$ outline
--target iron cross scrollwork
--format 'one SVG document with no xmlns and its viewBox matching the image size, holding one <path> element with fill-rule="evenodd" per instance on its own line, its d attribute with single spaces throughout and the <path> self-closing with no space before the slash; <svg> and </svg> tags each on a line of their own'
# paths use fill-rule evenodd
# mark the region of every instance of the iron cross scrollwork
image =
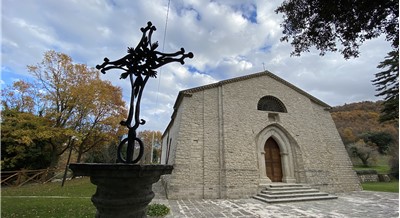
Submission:
<svg viewBox="0 0 400 218">
<path fill-rule="evenodd" d="M 145 120 L 140 119 L 140 104 L 144 88 L 147 82 L 150 77 L 156 77 L 157 73 L 156 69 L 166 64 L 173 62 L 180 62 L 183 66 L 185 58 L 193 58 L 193 52 L 185 53 L 184 47 L 174 53 L 163 53 L 156 50 L 158 46 L 158 42 L 152 43 L 151 40 L 152 35 L 156 28 L 151 22 L 148 22 L 146 27 L 140 29 L 142 32 L 142 37 L 136 48 L 128 47 L 127 55 L 115 61 L 111 61 L 107 58 L 104 58 L 104 63 L 95 67 L 98 69 L 104 74 L 109 70 L 114 69 L 125 71 L 121 74 L 120 79 L 125 79 L 129 77 L 132 89 L 131 92 L 130 106 L 127 120 L 119 122 L 120 124 L 128 128 L 128 136 L 119 143 L 117 154 L 118 162 L 129 163 L 137 163 L 143 155 L 144 151 L 144 146 L 142 140 L 137 137 L 136 131 L 139 126 L 145 124 Z M 139 153 L 138 155 L 134 160 L 135 144 L 139 146 Z M 123 151 L 123 147 L 127 142 L 126 156 Z"/>
</svg>

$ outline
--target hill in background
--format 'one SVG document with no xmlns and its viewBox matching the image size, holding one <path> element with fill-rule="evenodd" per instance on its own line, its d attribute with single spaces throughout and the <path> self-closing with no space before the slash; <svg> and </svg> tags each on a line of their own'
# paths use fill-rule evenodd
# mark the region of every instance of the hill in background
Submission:
<svg viewBox="0 0 400 218">
<path fill-rule="evenodd" d="M 377 132 L 383 132 L 381 131 L 392 133 L 395 129 L 392 124 L 383 124 L 379 123 L 379 118 L 382 107 L 381 105 L 382 101 L 373 102 L 367 101 L 354 103 L 346 104 L 342 106 L 333 107 L 331 110 L 331 114 L 333 119 L 340 134 L 344 143 L 347 144 L 350 142 L 355 142 L 362 135 L 366 133 Z"/>
<path fill-rule="evenodd" d="M 363 165 L 372 165 L 376 164 L 376 160 L 385 156 L 385 159 L 397 162 L 397 172 L 398 170 L 398 156 L 399 136 L 398 123 L 380 123 L 379 120 L 382 101 L 372 102 L 368 101 L 352 103 L 331 108 L 331 114 L 343 142 L 352 158 L 353 164 L 361 164 L 360 159 Z"/>
<path fill-rule="evenodd" d="M 340 106 L 333 107 L 331 110 L 331 112 L 350 111 L 359 110 L 366 111 L 370 111 L 380 113 L 380 111 L 383 107 L 382 106 L 383 101 L 378 101 L 374 102 L 370 101 L 364 101 L 362 102 L 358 102 L 347 104 Z"/>
</svg>

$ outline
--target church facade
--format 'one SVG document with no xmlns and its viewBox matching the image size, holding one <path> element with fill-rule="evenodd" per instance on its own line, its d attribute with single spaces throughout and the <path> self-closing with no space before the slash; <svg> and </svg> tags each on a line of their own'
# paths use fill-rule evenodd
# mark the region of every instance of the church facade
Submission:
<svg viewBox="0 0 400 218">
<path fill-rule="evenodd" d="M 163 135 L 161 163 L 175 166 L 172 175 L 162 176 L 168 199 L 202 198 L 206 199 L 223 198 L 240 198 L 254 196 L 262 187 L 275 182 L 307 184 L 329 193 L 353 191 L 361 189 L 357 176 L 329 112 L 330 106 L 268 71 L 258 73 L 226 80 L 212 84 L 180 91 L 176 100 L 172 117 Z"/>
</svg>

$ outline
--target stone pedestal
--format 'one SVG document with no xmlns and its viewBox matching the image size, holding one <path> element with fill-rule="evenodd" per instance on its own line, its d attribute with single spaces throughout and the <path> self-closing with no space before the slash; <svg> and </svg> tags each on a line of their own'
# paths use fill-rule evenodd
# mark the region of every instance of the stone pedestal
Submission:
<svg viewBox="0 0 400 218">
<path fill-rule="evenodd" d="M 168 174 L 172 172 L 173 167 L 169 165 L 148 165 L 126 164 L 70 164 L 70 168 L 74 173 L 75 176 L 89 176 L 92 183 L 96 185 L 97 187 L 96 193 L 92 196 L 92 201 L 97 209 L 96 218 L 139 218 L 146 217 L 146 213 L 145 209 L 154 197 L 154 193 L 152 190 L 152 184 L 158 181 L 161 175 Z"/>
</svg>

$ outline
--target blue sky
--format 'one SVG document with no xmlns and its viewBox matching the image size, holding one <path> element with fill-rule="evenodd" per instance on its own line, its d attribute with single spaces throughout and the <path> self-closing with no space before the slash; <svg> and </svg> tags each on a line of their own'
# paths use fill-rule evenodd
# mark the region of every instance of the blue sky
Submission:
<svg viewBox="0 0 400 218">
<path fill-rule="evenodd" d="M 338 53 L 329 53 L 322 57 L 318 56 L 319 51 L 313 50 L 298 57 L 290 57 L 292 49 L 289 43 L 280 42 L 282 15 L 278 15 L 273 11 L 282 1 L 186 0 L 171 0 L 164 45 L 163 41 L 169 0 L 87 0 L 83 1 L 73 0 L 2 0 L 1 5 L 2 9 L 2 38 L 1 82 L 3 87 L 19 79 L 31 79 L 31 75 L 26 71 L 26 66 L 40 62 L 45 51 L 54 50 L 70 55 L 76 63 L 83 63 L 93 67 L 97 64 L 101 64 L 104 57 L 114 60 L 125 55 L 127 47 L 135 47 L 141 36 L 140 28 L 150 21 L 158 28 L 153 35 L 153 41 L 158 41 L 165 52 L 174 52 L 183 47 L 195 55 L 194 59 L 187 59 L 185 65 L 174 63 L 166 65 L 161 69 L 158 78 L 150 81 L 146 87 L 142 104 L 142 116 L 147 122 L 143 129 L 164 130 L 169 122 L 175 100 L 179 91 L 229 78 L 260 72 L 265 68 L 323 101 L 333 106 L 359 101 L 376 100 L 374 88 L 371 82 L 375 73 L 379 71 L 376 67 L 391 49 L 383 37 L 366 42 L 361 48 L 361 55 L 358 59 L 345 60 Z M 124 97 L 128 101 L 130 92 L 128 80 L 119 80 L 119 74 L 106 74 L 101 78 L 111 81 L 114 85 L 123 87 Z"/>
</svg>

